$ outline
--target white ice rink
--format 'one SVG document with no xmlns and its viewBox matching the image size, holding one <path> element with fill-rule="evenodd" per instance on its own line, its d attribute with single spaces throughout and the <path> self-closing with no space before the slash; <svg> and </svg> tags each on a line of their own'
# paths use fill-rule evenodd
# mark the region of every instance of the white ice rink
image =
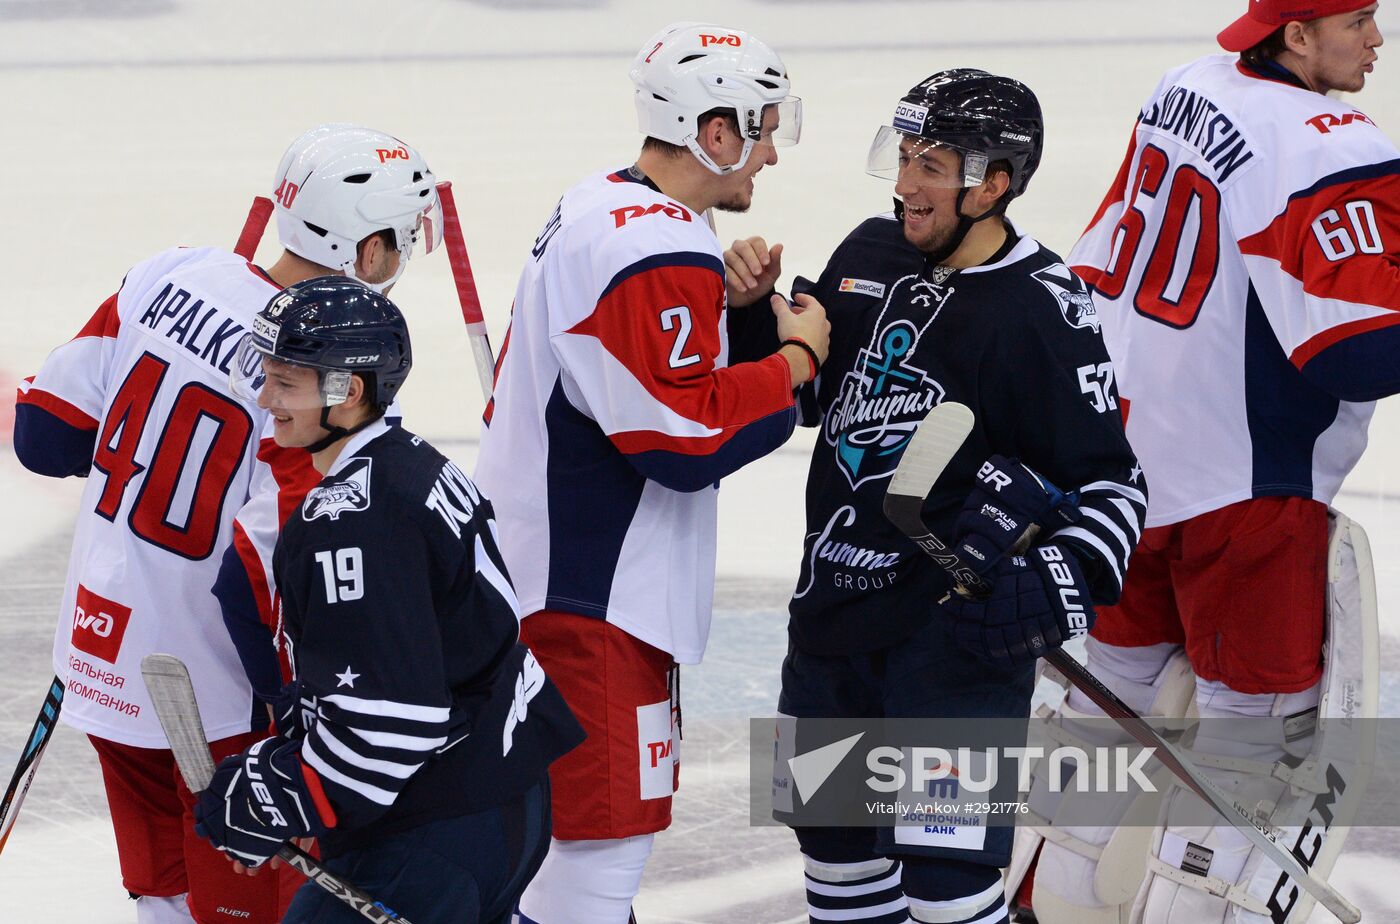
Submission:
<svg viewBox="0 0 1400 924">
<path fill-rule="evenodd" d="M 906 2 L 718 0 L 706 4 L 592 0 L 287 0 L 0 0 L 0 204 L 8 287 L 0 315 L 0 391 L 36 370 L 48 350 L 72 336 L 133 262 L 175 243 L 232 245 L 252 196 L 265 193 L 284 145 L 311 124 L 340 119 L 379 127 L 411 141 L 454 187 L 493 338 L 500 344 L 517 272 L 559 193 L 587 171 L 630 164 L 638 145 L 626 67 L 640 42 L 668 20 L 703 19 L 752 30 L 781 51 L 806 108 L 803 141 L 760 175 L 752 213 L 718 219 L 721 239 L 757 233 L 785 243 L 787 272 L 816 276 L 831 248 L 863 217 L 888 208 L 892 184 L 863 175 L 864 154 L 875 129 L 905 89 L 934 70 L 968 64 L 1021 78 L 1039 94 L 1047 116 L 1045 163 L 1012 216 L 1052 248 L 1067 253 L 1118 167 L 1133 117 L 1162 70 L 1213 50 L 1213 34 L 1245 7 L 1243 0 L 927 0 Z M 685 765 L 675 827 L 659 839 L 637 910 L 643 924 L 773 924 L 807 920 L 795 845 L 785 830 L 748 828 L 746 717 L 772 713 L 785 643 L 783 606 L 795 574 L 802 532 L 800 496 L 810 435 L 801 433 L 785 450 L 728 480 L 722 493 L 718 612 L 706 664 L 687 671 Z M 122 890 L 95 759 L 87 742 L 65 726 L 50 750 L 0 865 L 0 921 L 130 923 L 135 913 Z M 52 673 L 48 655 L 79 487 L 21 471 L 8 447 L 8 397 L 0 410 L 0 504 L 0 774 L 7 777 Z M 470 466 L 475 452 L 479 396 L 445 258 L 435 255 L 412 268 L 393 294 L 409 315 L 417 347 L 415 371 L 403 397 L 408 425 Z M 1372 427 L 1372 446 L 1337 503 L 1368 528 L 1378 560 L 1383 625 L 1384 715 L 1400 710 L 1400 428 L 1399 404 L 1383 404 Z M 1400 922 L 1400 835 L 1390 829 L 1358 829 L 1334 878 L 1373 922 Z M 1383 127 L 1399 132 L 1400 68 L 1385 49 L 1361 105 Z M 1379 22 L 1400 35 L 1400 2 L 1383 0 Z"/>
</svg>

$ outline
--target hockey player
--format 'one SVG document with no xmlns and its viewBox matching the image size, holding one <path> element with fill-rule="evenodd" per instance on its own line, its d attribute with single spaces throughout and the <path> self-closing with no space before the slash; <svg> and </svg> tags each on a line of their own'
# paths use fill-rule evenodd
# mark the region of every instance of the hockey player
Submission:
<svg viewBox="0 0 1400 924">
<path fill-rule="evenodd" d="M 833 347 L 819 379 L 798 396 L 805 422 L 822 427 L 807 481 L 807 537 L 799 582 L 790 604 L 789 652 L 783 666 L 779 713 L 800 718 L 1026 717 L 1037 656 L 1084 632 L 1097 605 L 1114 602 L 1145 508 L 1144 486 L 1121 428 L 1113 375 L 1084 285 L 1056 256 L 1004 217 L 1009 203 L 1024 192 L 1040 161 L 1044 126 L 1037 98 L 1018 81 L 971 68 L 937 72 L 904 95 L 871 147 L 869 172 L 895 179 L 895 210 L 863 222 L 839 245 L 817 282 L 797 281 L 830 308 Z M 1000 869 L 1010 856 L 1010 828 L 921 826 L 883 829 L 798 827 L 812 921 L 1004 922 Z M 950 538 L 994 589 L 986 600 L 946 599 L 951 579 L 882 515 L 883 497 L 909 437 L 930 409 L 947 400 L 965 403 L 975 412 L 976 426 L 928 498 L 923 515 L 934 533 Z M 726 253 L 733 304 L 746 303 L 772 288 L 780 270 L 764 240 L 739 241 Z M 1041 542 L 1022 557 L 1009 554 L 1014 541 L 1032 522 L 1042 527 Z M 1075 492 L 1078 497 L 1049 497 L 1041 479 Z"/>
<path fill-rule="evenodd" d="M 516 600 L 495 542 L 491 505 L 459 469 L 419 437 L 386 423 L 382 416 L 410 373 L 409 331 L 394 303 L 353 280 L 333 276 L 304 281 L 275 296 L 255 320 L 235 359 L 235 390 L 270 412 L 278 446 L 311 450 L 314 467 L 325 476 L 288 520 L 273 557 L 284 630 L 293 652 L 295 697 L 304 707 L 279 724 L 278 735 L 261 739 L 221 763 L 195 808 L 196 831 L 242 863 L 257 866 L 290 837 L 317 836 L 327 866 L 410 920 L 446 924 L 503 924 L 549 845 L 548 763 L 582 739 L 581 730 L 529 651 L 519 644 Z M 286 922 L 360 921 L 360 915 L 310 882 L 294 898 Z"/>
<path fill-rule="evenodd" d="M 1325 606 L 1330 584 L 1357 582 L 1357 571 L 1334 568 L 1350 555 L 1329 554 L 1329 505 L 1362 451 L 1374 399 L 1400 391 L 1400 206 L 1400 153 L 1363 112 L 1329 93 L 1361 91 L 1382 43 L 1374 2 L 1251 0 L 1246 13 L 1218 35 L 1227 55 L 1211 55 L 1168 72 L 1146 99 L 1121 169 L 1070 260 L 1089 285 L 1121 383 L 1127 431 L 1153 489 L 1147 524 L 1120 605 L 1101 611 L 1088 650 L 1090 669 L 1140 712 L 1190 703 L 1189 673 L 1196 677 L 1194 700 L 1202 719 L 1256 719 L 1223 735 L 1204 722 L 1194 744 L 1199 762 L 1244 805 L 1271 805 L 1274 824 L 1294 826 L 1280 843 L 1325 878 L 1340 848 L 1339 832 L 1323 833 L 1343 807 L 1326 782 L 1320 787 L 1289 770 L 1314 753 L 1323 735 L 1311 732 L 1321 701 L 1325 723 L 1328 679 L 1357 678 L 1347 709 L 1364 713 L 1361 631 L 1374 612 Z M 1100 868 L 1098 855 L 1122 857 L 1123 846 L 1104 846 L 1114 829 L 1059 831 L 1043 846 L 1034 883 L 1034 908 L 1042 924 L 1132 920 L 1156 924 L 1304 921 L 1313 902 L 1228 824 L 1179 823 L 1194 799 L 1177 790 L 1166 798 L 1166 825 L 1152 833 L 1146 880 Z M 1333 514 L 1331 541 L 1364 559 L 1364 538 L 1356 526 Z M 1064 708 L 1070 718 L 1099 713 L 1075 692 Z M 1163 695 L 1185 668 L 1185 697 Z"/>
<path fill-rule="evenodd" d="M 283 907 L 276 877 L 236 878 L 225 859 L 187 833 L 190 803 L 140 679 L 140 660 L 154 650 L 176 654 L 190 666 L 216 758 L 237 752 L 263 733 L 268 711 L 256 702 L 210 591 L 231 537 L 234 514 L 248 497 L 265 412 L 227 394 L 227 379 L 237 340 L 278 288 L 331 271 L 381 283 L 397 275 L 424 214 L 430 221 L 436 201 L 432 178 L 415 152 L 379 165 L 374 148 L 400 149 L 401 143 L 386 134 L 334 124 L 311 130 L 294 143 L 278 172 L 278 200 L 304 218 L 302 227 L 281 226 L 287 251 L 266 271 L 233 254 L 213 248 L 170 249 L 136 265 L 72 341 L 58 348 L 18 393 L 13 446 L 22 464 L 43 475 L 87 477 L 54 647 L 55 672 L 69 684 L 62 720 L 88 735 L 99 755 L 126 890 L 135 897 L 138 922 L 277 921 Z M 321 184 L 287 169 L 310 147 L 319 150 L 319 165 L 355 166 Z"/>
<path fill-rule="evenodd" d="M 503 550 L 526 613 L 521 633 L 577 712 L 590 737 L 551 771 L 557 806 L 552 852 L 521 901 L 522 920 L 539 924 L 624 924 L 656 832 L 667 828 L 678 766 L 673 724 L 674 665 L 699 662 L 708 634 L 715 554 L 716 485 L 722 477 L 784 443 L 795 424 L 793 388 L 812 378 L 826 352 L 828 327 L 820 304 L 803 297 L 797 310 L 775 298 L 772 307 L 785 346 L 753 362 L 737 362 L 726 347 L 724 273 L 720 246 L 704 217 L 708 209 L 742 211 L 749 206 L 758 172 L 778 162 L 777 145 L 796 142 L 801 121 L 782 60 L 749 32 L 690 22 L 669 27 L 645 43 L 631 70 L 644 145 L 634 166 L 591 176 L 565 193 L 536 241 L 520 281 L 475 475 L 497 507 Z"/>
<path fill-rule="evenodd" d="M 335 123 L 318 127 L 302 135 L 285 153 L 272 185 L 279 240 L 286 249 L 280 261 L 297 270 L 293 282 L 329 273 L 343 273 L 380 292 L 387 292 L 402 275 L 416 246 L 430 254 L 441 244 L 442 216 L 433 174 L 418 151 L 390 135 L 352 125 Z M 234 517 L 232 543 L 224 554 L 215 591 L 255 694 L 271 703 L 276 714 L 294 707 L 281 698 L 289 668 L 285 648 L 273 634 L 278 622 L 274 611 L 275 586 L 270 561 L 281 524 L 320 479 L 304 449 L 278 447 L 270 419 L 261 433 L 248 501 Z M 376 259 L 361 265 L 348 255 L 372 249 Z M 391 407 L 386 418 L 398 420 L 398 408 Z"/>
</svg>

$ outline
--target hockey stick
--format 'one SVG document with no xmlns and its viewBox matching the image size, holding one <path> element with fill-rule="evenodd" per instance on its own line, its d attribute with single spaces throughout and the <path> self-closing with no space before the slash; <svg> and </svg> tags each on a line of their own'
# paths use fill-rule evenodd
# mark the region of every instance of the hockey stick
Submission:
<svg viewBox="0 0 1400 924">
<path fill-rule="evenodd" d="M 443 181 L 436 184 L 443 213 L 443 238 L 455 284 L 462 313 L 470 341 L 482 391 L 484 402 L 489 403 L 492 394 L 495 361 L 458 214 L 450 181 Z"/>
<path fill-rule="evenodd" d="M 177 657 L 166 654 L 150 654 L 142 659 L 142 674 L 153 705 L 185 783 L 192 792 L 198 793 L 207 788 L 215 769 L 187 668 Z M 289 842 L 279 849 L 277 857 L 370 921 L 379 924 L 412 924 L 407 919 L 384 906 L 341 877 L 325 868 L 316 858 Z"/>
<path fill-rule="evenodd" d="M 1043 658 L 1147 749 L 1192 792 L 1207 803 L 1344 924 L 1355 924 L 1361 920 L 1361 912 L 1328 883 L 1313 876 L 1291 852 L 1279 846 L 1280 832 L 1235 801 L 1067 652 L 1058 647 Z M 975 597 L 989 594 L 991 586 L 963 563 L 956 551 L 929 530 L 921 517 L 923 504 L 939 475 L 957 452 L 973 426 L 974 416 L 968 407 L 950 401 L 935 407 L 912 436 L 888 488 L 883 506 L 886 516 L 955 579 L 958 592 Z"/>
<path fill-rule="evenodd" d="M 243 228 L 234 247 L 234 253 L 249 261 L 253 259 L 273 209 L 273 203 L 269 198 L 259 196 L 254 199 Z"/>
<path fill-rule="evenodd" d="M 20 808 L 29 789 L 41 760 L 55 729 L 66 687 L 59 677 L 55 676 L 14 772 L 0 804 L 0 851 L 2 851 L 17 819 Z"/>
</svg>

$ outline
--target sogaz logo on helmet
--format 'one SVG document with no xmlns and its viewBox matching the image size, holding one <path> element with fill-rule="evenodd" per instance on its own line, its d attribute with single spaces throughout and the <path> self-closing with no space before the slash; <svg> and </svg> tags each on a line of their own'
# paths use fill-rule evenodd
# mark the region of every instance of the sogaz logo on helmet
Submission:
<svg viewBox="0 0 1400 924">
<path fill-rule="evenodd" d="M 922 133 L 928 114 L 928 108 L 921 105 L 902 102 L 897 105 L 891 125 L 896 129 L 916 133 Z"/>
<path fill-rule="evenodd" d="M 253 332 L 255 337 L 260 340 L 264 340 L 272 344 L 276 344 L 280 331 L 280 325 L 267 320 L 261 316 L 255 316 L 253 320 Z M 269 309 L 269 314 L 273 313 L 272 309 Z"/>
</svg>

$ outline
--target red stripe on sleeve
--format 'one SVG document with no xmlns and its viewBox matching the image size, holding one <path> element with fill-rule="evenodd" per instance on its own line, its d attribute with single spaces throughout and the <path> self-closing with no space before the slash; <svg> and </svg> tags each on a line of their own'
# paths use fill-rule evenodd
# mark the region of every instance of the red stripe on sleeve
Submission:
<svg viewBox="0 0 1400 924">
<path fill-rule="evenodd" d="M 235 521 L 234 528 L 233 545 L 247 575 L 261 622 L 271 630 L 276 632 L 276 626 L 273 619 L 271 593 L 262 561 L 243 527 Z"/>
<path fill-rule="evenodd" d="M 80 430 L 93 431 L 98 430 L 98 421 L 73 405 L 50 393 L 32 386 L 33 380 L 32 376 L 24 380 L 29 387 L 22 386 L 17 390 L 16 404 L 32 405 L 43 410 L 69 425 Z"/>
<path fill-rule="evenodd" d="M 660 449 L 696 455 L 711 453 L 739 428 L 794 404 L 788 363 L 776 354 L 761 361 L 716 369 L 720 343 L 720 324 L 724 303 L 724 279 L 711 268 L 664 264 L 641 271 L 614 287 L 599 303 L 592 314 L 570 330 L 569 334 L 595 337 L 654 399 L 680 416 L 724 433 L 708 438 L 683 437 L 651 430 L 636 430 L 611 436 L 620 451 L 631 453 Z"/>
<path fill-rule="evenodd" d="M 1400 211 L 1400 174 L 1341 182 L 1291 200 L 1284 212 L 1263 230 L 1240 241 L 1241 252 L 1277 261 L 1284 272 L 1301 281 L 1308 295 L 1400 311 Z M 1365 252 L 1385 248 L 1379 254 Z"/>
<path fill-rule="evenodd" d="M 84 326 L 73 339 L 79 339 L 87 337 L 101 337 L 114 338 L 118 335 L 119 327 L 118 294 L 114 294 L 101 304 Z"/>
</svg>

